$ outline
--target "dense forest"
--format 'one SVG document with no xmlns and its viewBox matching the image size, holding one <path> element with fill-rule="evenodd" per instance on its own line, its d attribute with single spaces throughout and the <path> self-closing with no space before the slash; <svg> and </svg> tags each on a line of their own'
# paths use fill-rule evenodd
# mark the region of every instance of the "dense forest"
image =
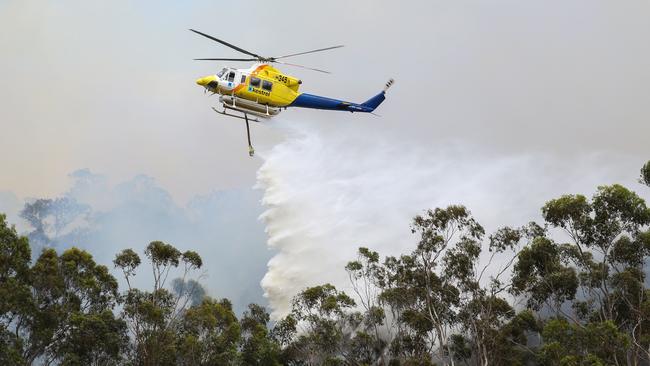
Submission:
<svg viewBox="0 0 650 366">
<path fill-rule="evenodd" d="M 365 247 L 345 266 L 350 282 L 348 294 L 328 284 L 307 288 L 293 298 L 291 314 L 272 322 L 268 310 L 254 303 L 238 318 L 229 300 L 208 297 L 200 284 L 203 262 L 198 252 L 182 252 L 166 242 L 152 241 L 141 254 L 125 248 L 107 265 L 96 263 L 91 254 L 75 247 L 60 251 L 48 247 L 34 254 L 28 238 L 20 235 L 0 214 L 0 365 L 495 365 L 650 365 L 650 291 L 646 279 L 646 260 L 650 254 L 650 210 L 642 198 L 629 189 L 617 184 L 598 187 L 591 198 L 576 193 L 549 200 L 541 209 L 543 221 L 519 227 L 504 227 L 488 235 L 466 207 L 455 205 L 426 211 L 413 219 L 411 229 L 418 239 L 410 253 L 385 257 Z M 143 267 L 154 281 L 146 288 L 136 288 L 133 281 Z M 640 189 L 650 189 L 650 161 L 641 168 Z M 29 204 L 23 212 L 25 218 L 37 211 Z M 112 272 L 122 277 L 123 289 Z"/>
</svg>

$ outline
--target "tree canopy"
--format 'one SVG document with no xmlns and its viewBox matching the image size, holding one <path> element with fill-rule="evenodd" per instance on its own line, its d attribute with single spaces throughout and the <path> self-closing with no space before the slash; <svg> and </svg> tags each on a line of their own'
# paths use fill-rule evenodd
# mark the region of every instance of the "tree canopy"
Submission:
<svg viewBox="0 0 650 366">
<path fill-rule="evenodd" d="M 46 246 L 34 257 L 29 240 L 15 231 L 0 214 L 0 364 L 7 365 L 482 365 L 650 365 L 650 289 L 647 284 L 647 260 L 650 255 L 650 209 L 639 195 L 622 185 L 598 186 L 591 198 L 581 194 L 567 194 L 550 200 L 540 208 L 543 220 L 516 227 L 506 226 L 488 234 L 465 206 L 456 205 L 428 210 L 414 218 L 409 230 L 418 237 L 411 250 L 400 255 L 385 257 L 365 246 L 343 267 L 350 279 L 348 294 L 328 283 L 302 289 L 293 299 L 289 315 L 273 321 L 265 307 L 252 303 L 238 318 L 229 299 L 210 298 L 202 285 L 204 263 L 198 252 L 183 251 L 163 241 L 152 241 L 141 254 L 129 248 L 117 253 L 110 268 L 95 261 L 89 252 L 74 247 L 59 251 Z M 65 218 L 83 213 L 85 208 L 70 202 L 63 211 L 50 210 L 51 202 L 40 200 L 28 204 L 22 214 L 43 235 L 52 230 L 64 230 L 71 222 Z M 152 274 L 152 283 L 143 289 L 132 286 L 143 267 Z M 642 167 L 639 182 L 650 188 L 650 161 Z M 125 288 L 120 289 L 113 272 L 124 278 Z"/>
</svg>

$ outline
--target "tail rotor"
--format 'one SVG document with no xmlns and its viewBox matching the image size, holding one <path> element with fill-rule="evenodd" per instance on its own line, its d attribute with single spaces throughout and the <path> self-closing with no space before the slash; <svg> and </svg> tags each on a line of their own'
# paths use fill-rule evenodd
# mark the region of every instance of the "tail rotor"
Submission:
<svg viewBox="0 0 650 366">
<path fill-rule="evenodd" d="M 394 79 L 392 78 L 388 80 L 388 81 L 385 85 L 384 89 L 383 89 L 385 93 L 394 83 Z"/>
</svg>

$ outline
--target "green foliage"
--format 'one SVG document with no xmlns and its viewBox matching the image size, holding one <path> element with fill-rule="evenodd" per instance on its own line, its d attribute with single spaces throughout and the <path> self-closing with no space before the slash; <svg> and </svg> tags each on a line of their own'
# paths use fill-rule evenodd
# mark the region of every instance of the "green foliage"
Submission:
<svg viewBox="0 0 650 366">
<path fill-rule="evenodd" d="M 196 252 L 192 251 L 187 251 L 182 254 L 182 261 L 189 267 L 198 269 L 201 268 L 202 264 L 202 260 L 201 258 Z"/>
<path fill-rule="evenodd" d="M 305 289 L 293 300 L 293 313 L 298 320 L 309 320 L 310 317 L 319 317 L 334 318 L 343 315 L 344 309 L 349 308 L 355 305 L 354 301 L 344 293 L 337 291 L 335 287 L 329 284 L 326 284 Z"/>
<path fill-rule="evenodd" d="M 527 294 L 529 298 L 527 306 L 537 310 L 546 304 L 558 310 L 565 301 L 574 299 L 578 286 L 578 280 L 575 269 L 562 265 L 560 248 L 551 240 L 543 237 L 537 237 L 527 246 L 518 253 L 518 259 L 513 268 L 512 286 L 511 290 L 515 295 Z"/>
<path fill-rule="evenodd" d="M 141 260 L 137 253 L 136 253 L 131 249 L 124 249 L 121 253 L 117 254 L 113 262 L 115 267 L 121 269 L 126 277 L 134 276 L 136 268 L 141 264 Z"/>
<path fill-rule="evenodd" d="M 468 209 L 463 206 L 452 205 L 444 209 L 438 208 L 434 210 L 428 210 L 424 216 L 419 215 L 414 218 L 412 228 L 412 233 L 419 233 L 421 237 L 418 247 L 419 250 L 425 252 L 438 252 L 449 244 L 450 234 L 456 230 L 464 232 L 460 236 L 468 238 L 481 239 L 484 234 L 484 229 L 471 216 Z"/>
<path fill-rule="evenodd" d="M 240 326 L 242 330 L 241 355 L 241 360 L 244 365 L 269 366 L 281 365 L 280 358 L 281 349 L 279 344 L 274 341 L 270 334 L 268 327 L 270 317 L 265 308 L 256 304 L 250 304 L 240 321 Z"/>
<path fill-rule="evenodd" d="M 646 186 L 650 187 L 650 161 L 649 161 L 641 168 L 640 181 L 641 183 L 646 185 Z"/>
<path fill-rule="evenodd" d="M 5 215 L 0 214 L 0 300 L 0 320 L 2 325 L 6 326 L 12 323 L 14 318 L 26 312 L 30 302 L 31 298 L 29 282 L 30 270 L 31 252 L 27 238 L 18 236 L 15 229 L 7 225 Z M 8 340 L 12 337 L 8 336 L 3 338 Z"/>
<path fill-rule="evenodd" d="M 145 254 L 151 262 L 152 266 L 156 269 L 161 267 L 165 268 L 170 267 L 177 267 L 179 264 L 179 260 L 181 256 L 181 252 L 177 249 L 171 245 L 160 241 L 154 241 L 149 244 L 145 250 Z"/>
<path fill-rule="evenodd" d="M 274 338 L 286 342 L 287 336 L 291 339 L 285 349 L 282 356 L 283 360 L 290 359 L 309 364 L 341 364 L 346 360 L 346 356 L 355 357 L 354 355 L 347 355 L 343 352 L 353 344 L 361 348 L 361 338 L 355 338 L 355 330 L 361 325 L 362 321 L 360 314 L 350 310 L 356 305 L 353 299 L 330 284 L 326 284 L 305 289 L 293 299 L 291 315 L 280 322 L 273 333 Z"/>
<path fill-rule="evenodd" d="M 99 313 L 84 315 L 77 313 L 73 314 L 68 321 L 70 334 L 68 339 L 56 349 L 56 353 L 60 354 L 61 364 L 66 365 L 121 365 L 122 356 L 128 343 L 127 328 L 124 321 L 116 318 L 111 310 L 106 309 Z M 89 343 L 96 347 L 88 347 Z"/>
<path fill-rule="evenodd" d="M 125 322 L 115 317 L 113 310 L 118 302 L 117 281 L 109 273 L 105 266 L 97 265 L 90 254 L 77 248 L 68 249 L 60 255 L 53 249 L 45 249 L 31 266 L 30 261 L 31 253 L 27 239 L 17 235 L 15 229 L 7 226 L 4 215 L 0 216 L 0 364 L 32 364 L 38 361 L 68 365 L 91 364 L 119 364 L 128 342 Z"/>
<path fill-rule="evenodd" d="M 547 364 L 618 364 L 632 358 L 636 363 L 650 359 L 647 349 L 650 344 L 647 329 L 650 320 L 644 268 L 649 251 L 650 233 L 646 230 L 650 222 L 650 210 L 638 195 L 619 185 L 599 187 L 591 201 L 580 195 L 566 195 L 548 202 L 543 209 L 544 218 L 551 226 L 563 229 L 572 241 L 559 246 L 548 239 L 539 239 L 520 252 L 513 276 L 513 293 L 529 296 L 528 305 L 536 310 L 544 304 L 555 309 L 557 318 L 546 323 L 543 333 L 544 342 L 540 350 L 540 356 Z M 581 299 L 576 299 L 575 293 L 581 293 Z"/>
<path fill-rule="evenodd" d="M 592 210 L 585 196 L 581 195 L 564 195 L 561 197 L 547 202 L 542 209 L 542 213 L 545 221 L 555 226 L 578 230 L 586 230 L 585 226 L 589 224 L 590 218 L 589 216 Z"/>
<path fill-rule="evenodd" d="M 118 254 L 112 263 L 123 272 L 129 288 L 123 296 L 122 318 L 128 322 L 133 342 L 132 351 L 129 357 L 134 364 L 151 365 L 174 365 L 179 360 L 184 360 L 185 364 L 192 364 L 196 360 L 188 352 L 195 349 L 202 352 L 208 360 L 200 359 L 200 364 L 231 358 L 234 353 L 219 349 L 212 353 L 197 348 L 197 333 L 209 332 L 216 333 L 222 331 L 211 322 L 195 324 L 197 316 L 210 316 L 210 311 L 223 312 L 224 307 L 232 313 L 230 306 L 223 304 L 202 303 L 198 309 L 204 312 L 192 312 L 187 310 L 189 303 L 197 302 L 196 293 L 202 288 L 196 281 L 186 278 L 192 271 L 202 267 L 202 259 L 196 252 L 190 251 L 183 253 L 171 245 L 160 241 L 153 241 L 145 248 L 145 254 L 151 265 L 154 277 L 152 291 L 144 291 L 131 287 L 130 278 L 134 276 L 136 269 L 140 264 L 140 258 L 134 251 L 127 249 Z M 165 286 L 170 272 L 180 266 L 183 263 L 183 276 L 173 281 L 174 292 L 169 291 Z M 179 339 L 179 330 L 184 319 L 195 325 L 185 329 L 186 339 Z M 226 318 L 236 324 L 236 319 Z M 212 340 L 217 338 L 205 336 Z M 189 314 L 190 318 L 185 317 Z"/>
<path fill-rule="evenodd" d="M 490 236 L 489 251 L 504 251 L 507 249 L 514 249 L 519 242 L 522 238 L 524 233 L 520 230 L 516 230 L 508 227 L 505 227 L 498 230 L 497 232 Z"/>
<path fill-rule="evenodd" d="M 35 308 L 33 308 L 28 321 L 29 337 L 27 359 L 33 359 L 41 354 L 50 359 L 59 361 L 65 364 L 82 364 L 102 360 L 104 364 L 118 363 L 127 342 L 126 333 L 126 326 L 123 320 L 116 319 L 112 311 L 118 301 L 117 282 L 108 272 L 107 267 L 96 264 L 89 253 L 76 248 L 71 248 L 59 255 L 52 249 L 45 249 L 32 268 L 31 284 Z"/>
<path fill-rule="evenodd" d="M 236 365 L 238 357 L 238 345 L 240 341 L 241 330 L 236 317 L 232 310 L 232 305 L 226 300 L 216 301 L 207 297 L 200 305 L 190 308 L 185 312 L 180 329 L 178 340 L 179 365 Z"/>
<path fill-rule="evenodd" d="M 617 329 L 616 325 L 612 321 L 600 322 L 592 322 L 585 325 L 571 323 L 564 318 L 547 320 L 542 333 L 544 342 L 540 349 L 539 360 L 545 364 L 554 365 L 612 365 L 622 363 L 626 358 L 626 351 L 630 345 L 629 337 Z"/>
</svg>

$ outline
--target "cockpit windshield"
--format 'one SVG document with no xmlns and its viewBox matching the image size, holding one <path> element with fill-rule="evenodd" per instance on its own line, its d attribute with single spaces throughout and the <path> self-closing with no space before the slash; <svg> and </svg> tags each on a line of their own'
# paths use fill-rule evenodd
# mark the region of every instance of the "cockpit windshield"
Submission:
<svg viewBox="0 0 650 366">
<path fill-rule="evenodd" d="M 219 78 L 221 78 L 227 70 L 227 68 L 224 68 L 215 75 Z"/>
</svg>

